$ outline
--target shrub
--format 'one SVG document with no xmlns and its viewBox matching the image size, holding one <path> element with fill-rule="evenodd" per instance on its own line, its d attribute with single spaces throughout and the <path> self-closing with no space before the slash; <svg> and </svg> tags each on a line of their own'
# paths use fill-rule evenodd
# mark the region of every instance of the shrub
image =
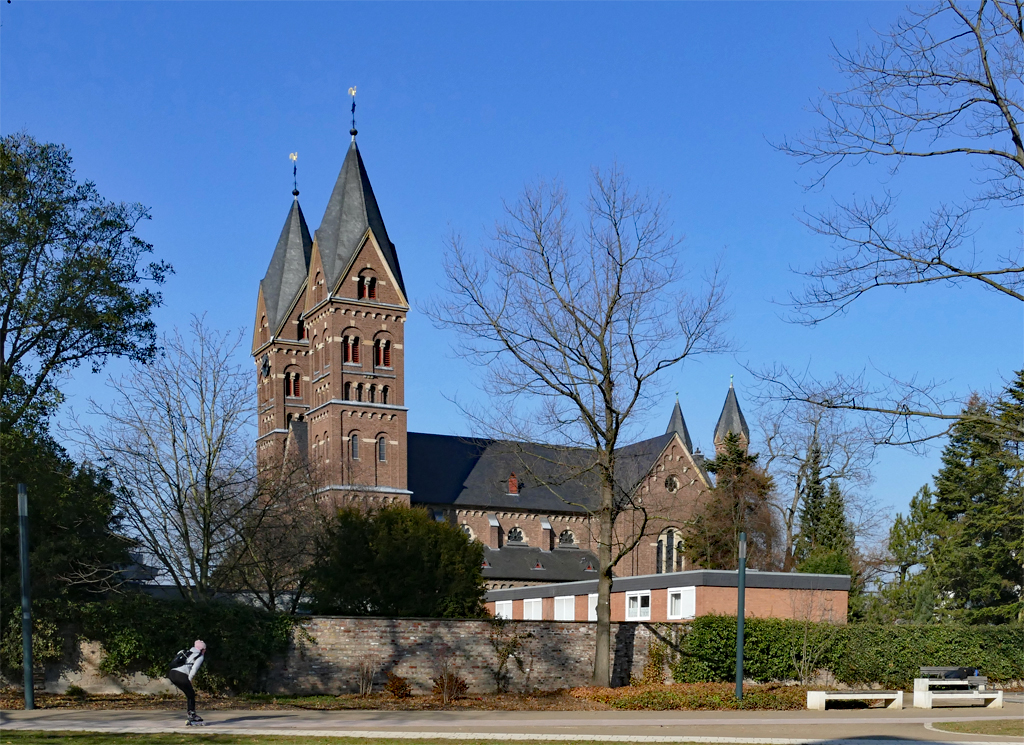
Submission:
<svg viewBox="0 0 1024 745">
<path fill-rule="evenodd" d="M 442 657 L 439 666 L 440 670 L 438 675 L 432 679 L 433 685 L 433 694 L 441 695 L 444 705 L 464 696 L 468 690 L 468 684 L 458 673 L 458 669 L 454 662 L 448 657 Z"/>
<path fill-rule="evenodd" d="M 775 685 L 745 686 L 743 701 L 736 701 L 734 685 L 722 683 L 692 683 L 680 684 L 642 685 L 618 688 L 575 688 L 570 690 L 570 695 L 580 699 L 597 701 L 619 709 L 636 710 L 709 710 L 732 709 L 770 710 L 790 710 L 803 709 L 806 705 L 806 687 Z"/>
<path fill-rule="evenodd" d="M 758 682 L 798 680 L 806 683 L 819 671 L 828 671 L 839 682 L 850 685 L 879 684 L 888 688 L 910 687 L 921 666 L 974 666 L 994 682 L 1024 679 L 1024 627 L 1013 625 L 990 626 L 934 625 L 891 625 L 810 623 L 793 620 L 751 618 L 745 623 L 744 670 L 746 677 Z M 682 627 L 672 669 L 674 680 L 680 683 L 719 682 L 735 680 L 735 616 L 703 616 Z"/>
<path fill-rule="evenodd" d="M 46 619 L 34 618 L 32 624 L 32 658 L 34 664 L 57 662 L 62 658 L 64 640 L 56 624 Z M 22 621 L 20 615 L 11 614 L 0 640 L 0 667 L 8 671 L 14 671 L 22 668 L 23 656 Z"/>
<path fill-rule="evenodd" d="M 405 699 L 412 695 L 411 687 L 406 678 L 400 676 L 388 670 L 384 691 L 398 699 Z"/>
<path fill-rule="evenodd" d="M 81 607 L 78 617 L 84 638 L 101 642 L 106 653 L 100 667 L 106 673 L 118 675 L 139 671 L 154 677 L 166 676 L 168 664 L 176 652 L 197 638 L 203 638 L 208 644 L 208 655 L 196 680 L 199 688 L 212 691 L 230 689 L 237 692 L 253 690 L 273 655 L 283 653 L 288 647 L 296 620 L 292 617 L 232 602 L 197 602 L 157 600 L 142 594 L 108 597 L 104 602 L 90 603 Z"/>
</svg>

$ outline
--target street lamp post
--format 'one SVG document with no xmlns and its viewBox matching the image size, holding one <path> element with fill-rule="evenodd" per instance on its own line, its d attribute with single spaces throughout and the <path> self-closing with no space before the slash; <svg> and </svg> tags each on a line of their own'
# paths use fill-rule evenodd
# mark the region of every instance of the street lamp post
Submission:
<svg viewBox="0 0 1024 745">
<path fill-rule="evenodd" d="M 743 681 L 743 657 L 744 635 L 745 595 L 746 543 L 746 532 L 740 532 L 738 580 L 737 617 L 736 664 L 736 685 L 735 694 L 737 700 L 742 701 L 743 695 L 742 685 Z"/>
<path fill-rule="evenodd" d="M 20 542 L 21 597 L 22 611 L 23 659 L 24 689 L 25 710 L 34 709 L 32 642 L 32 622 L 30 592 L 29 551 L 27 490 L 25 484 L 18 483 L 18 507 Z"/>
</svg>

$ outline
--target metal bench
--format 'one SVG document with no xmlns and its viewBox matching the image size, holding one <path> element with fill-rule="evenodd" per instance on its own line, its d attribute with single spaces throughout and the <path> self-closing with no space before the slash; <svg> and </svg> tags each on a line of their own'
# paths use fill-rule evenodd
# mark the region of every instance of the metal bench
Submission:
<svg viewBox="0 0 1024 745">
<path fill-rule="evenodd" d="M 824 711 L 826 707 L 826 702 L 830 700 L 870 700 L 874 699 L 893 700 L 886 708 L 891 709 L 902 709 L 904 692 L 900 691 L 866 690 L 857 691 L 807 691 L 807 709 Z"/>
</svg>

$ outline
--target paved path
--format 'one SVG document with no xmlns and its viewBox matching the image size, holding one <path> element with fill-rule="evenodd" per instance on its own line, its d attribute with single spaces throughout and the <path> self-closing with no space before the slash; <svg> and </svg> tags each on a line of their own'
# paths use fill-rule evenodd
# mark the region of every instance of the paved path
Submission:
<svg viewBox="0 0 1024 745">
<path fill-rule="evenodd" d="M 213 711 L 207 716 L 208 728 L 203 731 L 238 734 L 301 734 L 311 737 L 325 736 L 518 740 L 595 740 L 633 742 L 759 743 L 765 745 L 798 745 L 808 743 L 831 743 L 883 745 L 895 743 L 1024 743 L 1024 737 L 1004 738 L 944 733 L 925 727 L 933 722 L 1015 718 L 1021 720 L 1024 731 L 1024 705 L 1013 702 L 1001 710 L 961 706 L 932 710 L 906 709 L 894 712 L 887 709 L 767 712 L 563 712 L 451 711 L 447 712 L 321 711 Z M 164 710 L 108 711 L 66 710 L 0 711 L 0 726 L 4 729 L 77 730 L 148 733 L 182 731 L 183 715 Z"/>
</svg>

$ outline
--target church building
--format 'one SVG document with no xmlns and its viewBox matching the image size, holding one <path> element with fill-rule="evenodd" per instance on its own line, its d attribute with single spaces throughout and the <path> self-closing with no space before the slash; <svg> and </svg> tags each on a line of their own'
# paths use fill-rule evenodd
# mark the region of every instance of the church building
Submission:
<svg viewBox="0 0 1024 745">
<path fill-rule="evenodd" d="M 252 352 L 258 369 L 258 457 L 263 463 L 298 456 L 315 468 L 323 497 L 339 506 L 354 503 L 367 508 L 398 504 L 430 509 L 434 518 L 456 525 L 485 546 L 484 576 L 491 590 L 597 578 L 596 538 L 598 490 L 590 451 L 541 444 L 408 432 L 404 380 L 404 326 L 410 307 L 396 248 L 390 240 L 352 130 L 352 140 L 318 229 L 311 235 L 299 203 L 297 189 L 258 295 Z M 635 545 L 614 569 L 618 577 L 688 570 L 683 549 L 683 528 L 712 487 L 701 452 L 695 451 L 677 400 L 664 434 L 626 446 L 616 452 L 619 489 L 641 507 L 622 514 L 617 524 L 617 544 Z M 737 434 L 745 448 L 751 437 L 731 383 L 713 438 L 718 450 L 728 433 Z"/>
</svg>

